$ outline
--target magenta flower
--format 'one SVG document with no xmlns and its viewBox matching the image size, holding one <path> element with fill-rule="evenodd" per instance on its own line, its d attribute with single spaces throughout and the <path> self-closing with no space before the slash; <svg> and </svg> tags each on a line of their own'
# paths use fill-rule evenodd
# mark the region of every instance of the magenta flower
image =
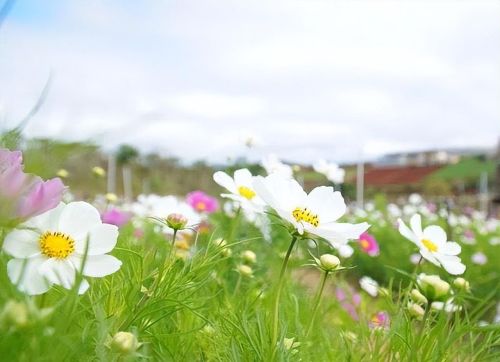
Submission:
<svg viewBox="0 0 500 362">
<path fill-rule="evenodd" d="M 131 216 L 127 213 L 116 208 L 113 208 L 106 211 L 101 215 L 101 219 L 103 223 L 115 225 L 115 226 L 120 227 L 124 225 L 130 220 Z"/>
<path fill-rule="evenodd" d="M 365 232 L 360 235 L 360 236 L 358 241 L 360 245 L 362 251 L 373 257 L 379 255 L 379 246 L 374 236 L 368 233 L 369 232 Z"/>
<path fill-rule="evenodd" d="M 12 151 L 5 149 L 0 149 L 0 217 L 5 220 L 22 219 L 26 219 L 43 213 L 55 207 L 60 203 L 65 187 L 60 179 L 56 178 L 46 181 L 35 175 L 23 173 L 22 155 L 20 151 Z"/>
<path fill-rule="evenodd" d="M 336 288 L 336 297 L 339 302 L 341 306 L 351 317 L 355 321 L 359 320 L 359 315 L 358 317 L 357 309 L 361 302 L 361 298 L 360 294 L 356 292 L 353 288 L 349 286 L 348 289 L 343 289 L 339 287 Z"/>
<path fill-rule="evenodd" d="M 388 313 L 384 311 L 382 311 L 373 315 L 371 319 L 368 324 L 370 329 L 377 329 L 382 328 L 380 329 L 385 329 L 389 328 L 390 324 L 390 321 Z"/>
<path fill-rule="evenodd" d="M 203 191 L 198 190 L 189 193 L 186 197 L 186 202 L 191 206 L 197 211 L 207 213 L 212 213 L 216 211 L 218 207 L 218 203 L 217 199 L 203 192 Z"/>
</svg>

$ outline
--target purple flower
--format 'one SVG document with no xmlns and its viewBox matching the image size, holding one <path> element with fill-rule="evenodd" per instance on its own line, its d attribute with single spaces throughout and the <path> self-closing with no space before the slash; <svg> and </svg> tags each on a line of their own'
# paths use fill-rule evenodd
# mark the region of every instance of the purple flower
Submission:
<svg viewBox="0 0 500 362">
<path fill-rule="evenodd" d="M 46 181 L 35 175 L 23 173 L 22 154 L 20 151 L 12 151 L 5 149 L 0 149 L 0 218 L 5 220 L 22 219 L 26 219 L 43 213 L 55 207 L 60 203 L 65 187 L 60 179 L 56 178 Z"/>
<path fill-rule="evenodd" d="M 106 211 L 101 215 L 101 219 L 103 223 L 111 224 L 120 227 L 126 224 L 130 219 L 131 218 L 129 214 L 120 210 L 116 208 L 113 208 Z"/>
<path fill-rule="evenodd" d="M 189 193 L 186 197 L 186 202 L 197 211 L 207 213 L 212 213 L 216 211 L 218 207 L 218 203 L 217 199 L 203 192 L 203 191 L 198 190 Z"/>
<path fill-rule="evenodd" d="M 388 313 L 384 311 L 382 311 L 373 315 L 370 321 L 369 322 L 369 327 L 372 329 L 385 329 L 389 328 L 390 325 L 390 321 Z"/>
</svg>

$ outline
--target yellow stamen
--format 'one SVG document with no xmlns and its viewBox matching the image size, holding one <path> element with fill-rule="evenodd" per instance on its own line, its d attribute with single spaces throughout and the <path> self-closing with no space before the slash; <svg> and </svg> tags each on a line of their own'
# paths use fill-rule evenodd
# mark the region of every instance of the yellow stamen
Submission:
<svg viewBox="0 0 500 362">
<path fill-rule="evenodd" d="M 370 244 L 367 240 L 363 239 L 361 239 L 360 243 L 362 248 L 365 249 L 369 248 Z"/>
<path fill-rule="evenodd" d="M 295 219 L 298 222 L 302 222 L 300 221 L 306 222 L 313 226 L 317 227 L 319 224 L 319 218 L 317 214 L 314 214 L 306 208 L 302 208 L 298 207 L 293 210 L 292 214 Z"/>
<path fill-rule="evenodd" d="M 40 248 L 43 254 L 51 258 L 65 259 L 73 253 L 75 249 L 75 241 L 69 236 L 63 233 L 59 232 L 52 232 L 48 231 L 40 236 L 39 240 Z"/>
<path fill-rule="evenodd" d="M 431 241 L 427 239 L 422 239 L 422 244 L 431 252 L 436 252 L 438 249 L 437 245 Z"/>
<path fill-rule="evenodd" d="M 201 202 L 197 202 L 199 203 L 196 203 L 196 209 L 200 211 L 204 211 L 206 208 L 206 207 L 205 203 Z"/>
<path fill-rule="evenodd" d="M 251 189 L 245 186 L 240 186 L 238 189 L 239 194 L 249 200 L 253 199 L 255 197 L 256 193 Z"/>
</svg>

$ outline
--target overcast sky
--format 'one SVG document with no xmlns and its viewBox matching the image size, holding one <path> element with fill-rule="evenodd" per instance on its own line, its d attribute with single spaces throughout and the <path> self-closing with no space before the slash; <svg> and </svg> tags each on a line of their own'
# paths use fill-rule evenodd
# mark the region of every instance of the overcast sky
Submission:
<svg viewBox="0 0 500 362">
<path fill-rule="evenodd" d="M 321 158 L 342 162 L 360 157 L 371 158 L 389 152 L 430 148 L 477 146 L 494 147 L 500 134 L 500 1 L 332 1 L 208 1 L 22 1 L 16 3 L 0 31 L 0 128 L 14 126 L 32 108 L 51 71 L 54 79 L 44 106 L 25 129 L 28 136 L 48 136 L 71 140 L 93 139 L 109 150 L 121 143 L 130 143 L 144 150 L 172 154 L 188 160 L 203 158 L 216 162 L 240 155 L 256 158 L 271 152 L 289 161 L 308 162 Z M 258 141 L 255 150 L 246 151 L 243 142 L 250 135 Z"/>
</svg>

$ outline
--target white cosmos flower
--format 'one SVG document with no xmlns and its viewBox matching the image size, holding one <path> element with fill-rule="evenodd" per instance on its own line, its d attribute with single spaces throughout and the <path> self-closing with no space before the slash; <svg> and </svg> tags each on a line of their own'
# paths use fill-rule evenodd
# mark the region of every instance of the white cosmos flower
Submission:
<svg viewBox="0 0 500 362">
<path fill-rule="evenodd" d="M 275 174 L 280 174 L 284 177 L 289 178 L 293 178 L 293 171 L 292 167 L 281 162 L 275 154 L 271 154 L 262 159 L 261 164 L 266 171 L 268 175 Z"/>
<path fill-rule="evenodd" d="M 255 178 L 248 169 L 245 168 L 234 171 L 234 177 L 229 176 L 227 173 L 220 171 L 214 173 L 213 178 L 216 183 L 225 188 L 231 193 L 221 194 L 221 196 L 238 202 L 244 208 L 250 208 L 256 210 L 262 210 L 265 204 L 261 198 L 256 193 L 253 188 L 253 181 Z"/>
<path fill-rule="evenodd" d="M 118 235 L 118 228 L 113 225 L 102 223 L 99 212 L 90 204 L 83 202 L 72 202 L 68 204 L 60 203 L 57 207 L 27 221 L 11 232 L 5 238 L 3 250 L 15 258 L 7 263 L 7 271 L 10 279 L 21 291 L 31 295 L 43 294 L 54 284 L 70 289 L 74 286 L 77 274 L 81 271 L 84 277 L 103 277 L 117 271 L 123 263 L 115 257 L 107 254 L 115 247 Z M 83 278 L 79 288 L 79 293 L 84 293 L 88 288 L 90 284 Z"/>
<path fill-rule="evenodd" d="M 340 184 L 344 182 L 345 174 L 345 170 L 341 168 L 335 163 L 330 163 L 323 159 L 321 159 L 313 164 L 313 169 L 317 172 L 322 174 L 330 181 L 336 184 Z"/>
<path fill-rule="evenodd" d="M 420 214 L 415 214 L 410 220 L 411 229 L 407 227 L 405 223 L 400 219 L 398 219 L 399 227 L 399 232 L 406 238 L 411 241 L 419 247 L 421 256 L 437 266 L 442 266 L 447 272 L 453 275 L 458 275 L 464 273 L 466 266 L 461 263 L 461 259 L 457 256 L 461 251 L 461 247 L 458 243 L 451 241 L 447 241 L 447 237 L 445 232 L 441 227 L 434 225 L 429 226 L 422 230 L 421 219 Z"/>
<path fill-rule="evenodd" d="M 356 239 L 370 226 L 366 223 L 354 224 L 336 222 L 346 211 L 346 206 L 340 192 L 334 192 L 333 187 L 317 187 L 307 194 L 295 180 L 286 178 L 278 174 L 273 174 L 266 177 L 257 177 L 253 184 L 258 195 L 285 220 L 292 224 L 300 234 L 309 233 L 325 239 L 334 247 L 347 244 L 349 239 Z"/>
</svg>

